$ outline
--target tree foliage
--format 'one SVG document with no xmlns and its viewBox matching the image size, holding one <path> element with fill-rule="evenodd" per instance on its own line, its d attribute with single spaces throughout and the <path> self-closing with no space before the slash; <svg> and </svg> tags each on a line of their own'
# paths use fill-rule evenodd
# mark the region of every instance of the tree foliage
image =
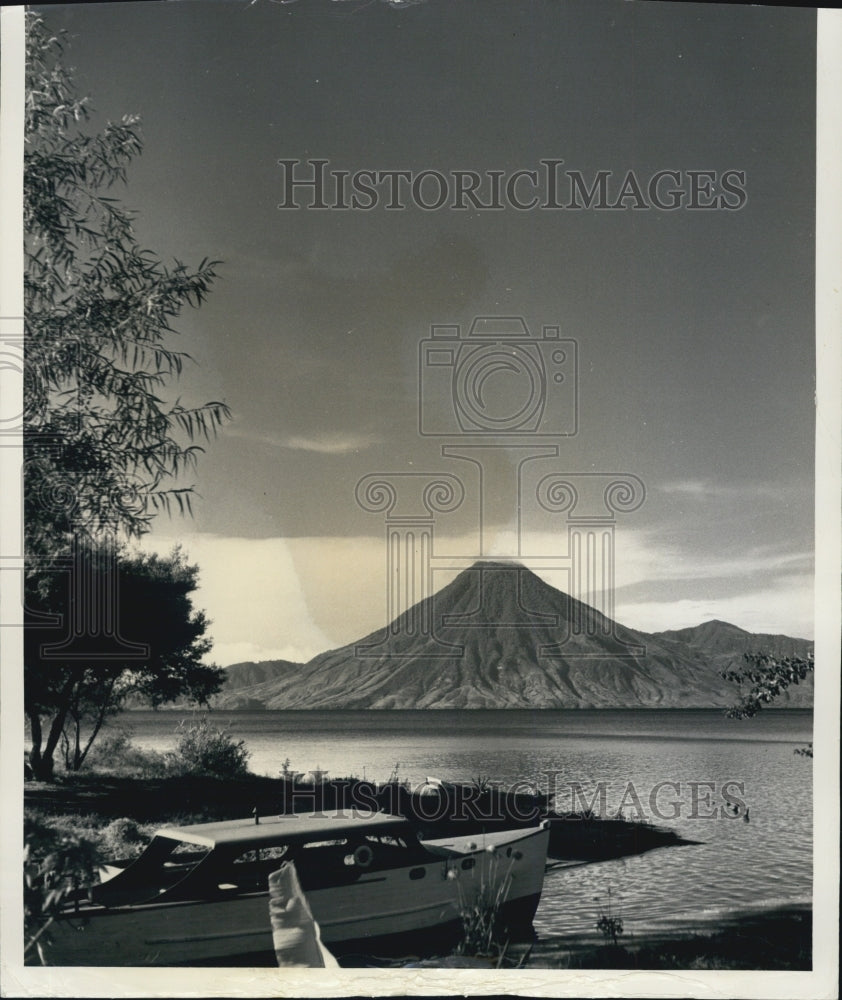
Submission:
<svg viewBox="0 0 842 1000">
<path fill-rule="evenodd" d="M 56 750 L 63 747 L 66 767 L 78 771 L 107 718 L 120 710 L 129 699 L 156 706 L 182 698 L 203 703 L 222 686 L 223 671 L 201 662 L 212 646 L 205 634 L 209 624 L 203 612 L 193 610 L 191 595 L 196 588 L 198 568 L 189 564 L 178 547 L 168 557 L 152 554 L 120 555 L 116 562 L 95 559 L 95 553 L 84 554 L 91 562 L 82 594 L 74 594 L 73 576 L 69 573 L 42 574 L 39 590 L 33 587 L 28 596 L 30 617 L 25 633 L 24 703 L 32 738 L 30 763 L 34 776 L 47 779 L 52 775 Z M 78 603 L 86 599 L 88 591 L 98 594 L 115 584 L 118 592 L 114 628 L 98 636 L 86 635 L 83 655 L 75 655 L 73 644 L 63 643 L 67 617 L 78 617 Z"/>
<path fill-rule="evenodd" d="M 199 307 L 210 290 L 219 262 L 204 260 L 195 271 L 177 259 L 170 268 L 135 239 L 132 214 L 108 193 L 127 177 L 127 166 L 142 150 L 138 117 L 126 116 L 91 135 L 84 130 L 90 115 L 88 100 L 76 97 L 71 76 L 62 63 L 63 37 L 51 34 L 41 16 L 28 16 L 24 185 L 25 266 L 25 523 L 28 555 L 50 558 L 65 547 L 68 535 L 97 534 L 106 524 L 135 537 L 145 532 L 155 512 L 176 507 L 189 512 L 193 488 L 173 482 L 192 467 L 202 449 L 197 440 L 210 437 L 230 414 L 226 405 L 218 400 L 194 407 L 163 400 L 165 387 L 180 376 L 189 356 L 166 345 L 175 320 L 185 306 Z"/>
<path fill-rule="evenodd" d="M 101 859 L 95 844 L 87 838 L 54 829 L 38 819 L 26 817 L 24 828 L 24 876 L 23 893 L 24 915 L 24 957 L 27 962 L 33 961 L 36 954 L 42 965 L 48 964 L 46 947 L 49 943 L 49 927 L 69 897 L 78 887 L 94 883 Z"/>
<path fill-rule="evenodd" d="M 177 259 L 169 266 L 136 240 L 132 214 L 112 195 L 142 147 L 138 117 L 128 115 L 95 131 L 87 98 L 78 97 L 63 57 L 64 36 L 52 34 L 40 14 L 27 14 L 27 46 L 24 183 L 25 273 L 24 457 L 25 611 L 25 706 L 33 738 L 32 765 L 37 777 L 50 777 L 56 748 L 61 745 L 70 768 L 80 767 L 104 719 L 134 694 L 156 705 L 185 695 L 203 700 L 219 686 L 219 671 L 199 662 L 209 650 L 204 615 L 193 611 L 189 596 L 196 586 L 196 571 L 179 554 L 167 559 L 125 556 L 124 542 L 146 533 L 156 512 L 190 512 L 195 487 L 184 480 L 208 440 L 231 414 L 223 401 L 191 406 L 167 394 L 191 357 L 170 347 L 175 321 L 185 307 L 200 307 L 212 286 L 218 262 L 205 260 L 194 270 Z M 57 629 L 72 637 L 63 656 L 56 653 Z"/>
<path fill-rule="evenodd" d="M 797 685 L 814 671 L 814 657 L 812 653 L 805 657 L 794 656 L 778 658 L 766 653 L 744 653 L 747 666 L 744 670 L 727 670 L 721 672 L 724 678 L 741 686 L 750 685 L 748 691 L 741 694 L 740 701 L 726 712 L 728 718 L 743 719 L 754 717 L 763 707 L 776 699 L 791 685 Z M 814 747 L 810 744 L 794 750 L 796 755 L 812 758 Z"/>
<path fill-rule="evenodd" d="M 814 658 L 812 652 L 805 658 L 796 656 L 778 658 L 763 652 L 743 654 L 748 667 L 742 670 L 727 670 L 721 672 L 724 678 L 741 686 L 750 685 L 748 691 L 741 694 L 740 702 L 731 707 L 727 712 L 728 718 L 741 719 L 753 717 L 762 709 L 763 705 L 770 703 L 780 696 L 790 685 L 796 685 L 814 670 Z"/>
</svg>

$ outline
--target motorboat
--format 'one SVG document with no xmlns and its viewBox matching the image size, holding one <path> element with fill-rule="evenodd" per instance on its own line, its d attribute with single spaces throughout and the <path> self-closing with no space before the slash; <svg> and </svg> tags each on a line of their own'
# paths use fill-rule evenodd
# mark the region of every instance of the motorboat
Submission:
<svg viewBox="0 0 842 1000">
<path fill-rule="evenodd" d="M 530 927 L 542 892 L 549 834 L 546 821 L 535 827 L 423 839 L 416 825 L 399 816 L 342 810 L 332 814 L 284 815 L 160 828 L 138 858 L 108 866 L 103 882 L 73 895 L 50 927 L 46 958 L 52 966 L 275 965 L 269 906 L 269 875 L 291 860 L 324 943 L 333 955 L 418 954 L 429 947 L 453 947 L 459 940 L 465 914 L 478 905 L 494 908 L 499 926 L 509 935 Z"/>
</svg>

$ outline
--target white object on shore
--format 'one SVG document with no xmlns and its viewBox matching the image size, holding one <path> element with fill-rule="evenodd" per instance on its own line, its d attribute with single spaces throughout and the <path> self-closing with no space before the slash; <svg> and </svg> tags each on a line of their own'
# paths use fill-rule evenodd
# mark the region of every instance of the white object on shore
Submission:
<svg viewBox="0 0 842 1000">
<path fill-rule="evenodd" d="M 319 927 L 314 919 L 305 895 L 301 888 L 293 862 L 284 862 L 277 871 L 270 874 L 268 879 L 269 895 L 269 909 L 274 949 L 279 967 L 336 968 L 339 964 L 322 942 Z"/>
</svg>

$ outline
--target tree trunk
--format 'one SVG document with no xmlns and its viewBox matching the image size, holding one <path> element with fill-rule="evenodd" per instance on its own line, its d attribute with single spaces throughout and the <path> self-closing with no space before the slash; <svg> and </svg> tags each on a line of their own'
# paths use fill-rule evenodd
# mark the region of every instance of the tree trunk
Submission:
<svg viewBox="0 0 842 1000">
<path fill-rule="evenodd" d="M 58 701 L 60 708 L 52 721 L 46 743 L 39 753 L 37 765 L 33 765 L 33 773 L 36 779 L 42 781 L 51 781 L 54 773 L 54 753 L 62 733 L 70 706 L 73 689 L 78 678 L 78 671 L 74 672 L 65 684 Z M 39 749 L 41 728 L 39 719 L 38 729 L 39 733 Z"/>
<path fill-rule="evenodd" d="M 28 759 L 33 778 L 37 780 L 50 780 L 52 773 L 52 762 L 48 769 L 49 773 L 45 776 L 44 771 L 44 763 L 42 755 L 42 749 L 43 735 L 40 716 L 36 710 L 26 712 L 29 720 L 32 743 Z"/>
<path fill-rule="evenodd" d="M 36 781 L 49 782 L 53 781 L 54 769 L 54 762 L 52 754 L 47 754 L 38 747 L 33 746 L 29 756 L 29 762 L 32 772 L 32 776 Z"/>
<path fill-rule="evenodd" d="M 78 762 L 77 769 L 81 767 L 88 754 L 93 743 L 99 733 L 105 718 L 107 712 L 111 705 L 111 700 L 117 680 L 117 675 L 111 680 L 106 694 L 102 700 L 89 738 L 83 751 L 79 755 L 78 742 L 78 728 L 77 731 L 77 754 Z"/>
<path fill-rule="evenodd" d="M 64 726 L 66 719 L 66 710 L 59 713 L 52 721 L 47 739 L 42 755 L 42 762 L 48 769 L 50 778 L 42 779 L 43 780 L 49 780 L 52 776 L 54 768 L 54 754 L 59 742 Z"/>
</svg>

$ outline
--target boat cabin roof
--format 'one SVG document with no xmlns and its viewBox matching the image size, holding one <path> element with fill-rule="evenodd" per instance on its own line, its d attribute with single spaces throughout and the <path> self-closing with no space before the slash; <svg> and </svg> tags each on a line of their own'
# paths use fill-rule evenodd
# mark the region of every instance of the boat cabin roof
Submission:
<svg viewBox="0 0 842 1000">
<path fill-rule="evenodd" d="M 206 823 L 187 826 L 162 828 L 156 831 L 155 837 L 196 844 L 213 849 L 220 846 L 267 847 L 286 844 L 338 839 L 353 835 L 362 836 L 406 833 L 411 829 L 406 819 L 382 813 L 363 813 L 350 810 L 331 814 L 302 815 L 294 814 L 261 817 L 257 823 L 253 817 L 235 820 Z"/>
</svg>

